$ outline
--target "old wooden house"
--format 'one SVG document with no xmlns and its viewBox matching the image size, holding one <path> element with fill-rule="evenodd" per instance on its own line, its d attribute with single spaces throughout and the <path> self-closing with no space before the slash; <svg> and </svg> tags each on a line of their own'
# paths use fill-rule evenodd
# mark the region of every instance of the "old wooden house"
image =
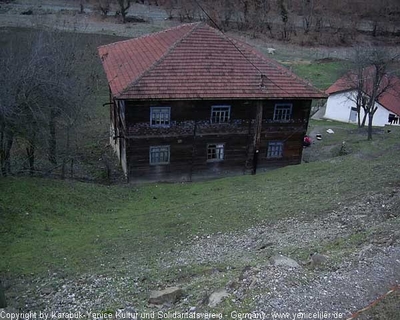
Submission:
<svg viewBox="0 0 400 320">
<path fill-rule="evenodd" d="M 119 157 L 123 169 L 128 178 L 135 180 L 149 179 L 154 180 L 191 180 L 196 177 L 205 177 L 239 173 L 254 173 L 259 170 L 300 163 L 302 155 L 302 141 L 307 128 L 312 99 L 326 98 L 323 93 L 245 43 L 234 39 L 203 23 L 193 23 L 180 26 L 160 32 L 99 47 L 99 52 L 108 81 L 110 90 L 111 143 Z"/>
</svg>

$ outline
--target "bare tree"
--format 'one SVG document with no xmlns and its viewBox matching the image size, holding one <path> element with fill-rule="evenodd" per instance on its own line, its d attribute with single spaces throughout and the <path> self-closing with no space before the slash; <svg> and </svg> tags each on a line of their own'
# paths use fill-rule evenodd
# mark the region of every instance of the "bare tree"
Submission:
<svg viewBox="0 0 400 320">
<path fill-rule="evenodd" d="M 278 3 L 278 7 L 280 18 L 281 18 L 282 26 L 281 38 L 284 40 L 289 40 L 291 31 L 290 29 L 289 18 L 289 12 L 285 0 L 279 0 Z"/>
<path fill-rule="evenodd" d="M 102 15 L 107 16 L 111 8 L 111 0 L 92 0 L 93 5 L 96 10 L 100 11 Z"/>
<path fill-rule="evenodd" d="M 365 91 L 365 71 L 367 67 L 367 60 L 364 59 L 363 48 L 359 47 L 355 49 L 353 57 L 353 71 L 348 74 L 347 78 L 352 84 L 356 90 L 356 94 L 355 97 L 351 96 L 350 99 L 354 101 L 356 105 L 357 113 L 357 122 L 359 128 L 364 127 L 367 115 L 367 97 Z M 361 121 L 361 113 L 362 109 L 364 111 L 364 115 Z"/>
<path fill-rule="evenodd" d="M 5 176 L 11 173 L 11 167 L 10 163 L 11 151 L 14 141 L 16 125 L 16 116 L 17 110 L 15 98 L 17 81 L 14 75 L 16 70 L 16 63 L 12 62 L 13 49 L 7 48 L 9 50 L 3 49 L 1 53 L 2 59 L 0 59 L 0 135 L 0 161 L 1 173 Z"/>
<path fill-rule="evenodd" d="M 398 57 L 386 48 L 370 47 L 359 47 L 355 49 L 353 61 L 353 70 L 348 73 L 348 78 L 347 82 L 350 83 L 351 89 L 356 91 L 355 96 L 350 98 L 356 103 L 358 118 L 358 123 L 359 127 L 363 127 L 368 118 L 368 140 L 372 140 L 372 132 L 373 118 L 378 108 L 378 104 L 379 98 L 393 87 L 394 78 L 388 74 L 388 66 Z M 362 121 L 361 119 L 361 110 L 364 114 Z"/>
<path fill-rule="evenodd" d="M 94 82 L 97 77 L 91 62 L 96 60 L 89 56 L 93 53 L 88 52 L 79 40 L 79 35 L 73 33 L 62 35 L 60 33 L 41 32 L 37 35 L 29 37 L 26 43 L 17 39 L 0 51 L 1 56 L 0 63 L 0 149 L 1 171 L 4 176 L 11 172 L 10 157 L 15 137 L 24 142 L 29 170 L 32 175 L 35 171 L 36 154 L 38 150 L 45 150 L 49 161 L 53 166 L 57 164 L 57 159 L 61 157 L 63 168 L 71 155 L 71 148 L 70 137 L 77 125 L 85 120 L 85 102 L 88 96 L 93 92 Z M 58 152 L 60 142 L 62 152 Z"/>
<path fill-rule="evenodd" d="M 13 141 L 16 136 L 21 137 L 26 143 L 26 149 L 30 172 L 33 173 L 34 169 L 34 155 L 38 128 L 42 128 L 44 115 L 40 107 L 42 101 L 39 93 L 42 88 L 40 81 L 41 45 L 36 45 L 31 38 L 29 43 L 22 44 L 16 41 L 10 46 L 1 52 L 2 57 L 1 78 L 3 82 L 1 86 L 2 90 L 1 107 L 1 146 L 2 170 L 3 176 L 11 172 L 10 160 Z"/>
<path fill-rule="evenodd" d="M 127 22 L 126 21 L 126 17 L 129 9 L 131 5 L 131 0 L 117 0 L 117 3 L 119 7 L 119 13 L 121 14 L 123 23 Z"/>
<path fill-rule="evenodd" d="M 176 0 L 162 0 L 162 2 L 160 2 L 161 6 L 163 6 L 168 16 L 168 19 L 172 19 L 173 17 L 174 10 L 176 7 Z"/>
<path fill-rule="evenodd" d="M 85 13 L 85 6 L 88 1 L 89 0 L 75 0 L 75 2 L 78 2 L 79 6 L 79 13 L 81 14 Z"/>
</svg>

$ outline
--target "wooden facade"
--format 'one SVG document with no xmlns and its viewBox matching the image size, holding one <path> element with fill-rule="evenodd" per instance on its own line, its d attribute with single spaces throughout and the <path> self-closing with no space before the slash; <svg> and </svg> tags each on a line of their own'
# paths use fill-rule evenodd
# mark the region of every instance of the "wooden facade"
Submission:
<svg viewBox="0 0 400 320">
<path fill-rule="evenodd" d="M 99 54 L 107 77 L 110 90 L 111 120 L 111 141 L 120 159 L 122 167 L 128 179 L 136 181 L 153 180 L 191 181 L 196 179 L 242 173 L 251 173 L 301 162 L 303 137 L 306 132 L 312 99 L 325 99 L 326 95 L 279 64 L 238 39 L 233 39 L 202 22 L 182 25 L 152 34 L 99 47 Z"/>
<path fill-rule="evenodd" d="M 205 177 L 213 177 L 241 173 L 248 174 L 301 162 L 303 137 L 306 132 L 311 105 L 311 99 L 302 100 L 191 100 L 151 101 L 115 100 L 111 105 L 111 141 L 118 155 L 127 178 L 131 180 L 190 181 Z M 169 111 L 168 123 L 153 125 L 151 120 L 152 110 L 161 110 Z M 162 163 L 152 163 L 151 154 L 152 150 L 164 152 Z M 226 118 L 220 119 L 213 118 L 215 107 L 224 110 L 229 109 L 229 114 L 225 114 Z M 286 113 L 283 117 L 278 110 L 281 105 Z"/>
</svg>

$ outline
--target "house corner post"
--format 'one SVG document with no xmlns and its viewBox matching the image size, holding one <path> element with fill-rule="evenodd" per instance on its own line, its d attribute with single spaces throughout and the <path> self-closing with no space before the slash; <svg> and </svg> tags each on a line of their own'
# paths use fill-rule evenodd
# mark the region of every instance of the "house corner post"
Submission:
<svg viewBox="0 0 400 320">
<path fill-rule="evenodd" d="M 262 101 L 257 101 L 256 104 L 256 113 L 254 126 L 254 130 L 253 151 L 253 162 L 252 175 L 256 174 L 258 162 L 260 143 L 262 127 L 263 110 L 263 106 Z"/>
</svg>

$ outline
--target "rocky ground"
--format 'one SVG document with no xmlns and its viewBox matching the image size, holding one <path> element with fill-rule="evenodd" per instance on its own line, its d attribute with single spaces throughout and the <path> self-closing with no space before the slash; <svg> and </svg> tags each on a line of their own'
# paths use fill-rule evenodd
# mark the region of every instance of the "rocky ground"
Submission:
<svg viewBox="0 0 400 320">
<path fill-rule="evenodd" d="M 383 192 L 352 200 L 347 204 L 338 203 L 336 210 L 324 213 L 312 219 L 300 211 L 297 219 L 288 219 L 277 222 L 266 222 L 240 233 L 214 234 L 181 241 L 170 252 L 161 252 L 153 264 L 146 262 L 144 257 L 130 258 L 123 261 L 114 261 L 116 269 L 100 274 L 92 275 L 86 274 L 75 277 L 52 273 L 45 277 L 28 277 L 17 279 L 8 279 L 5 283 L 11 310 L 59 312 L 103 312 L 132 307 L 141 312 L 175 311 L 220 312 L 228 316 L 231 312 L 242 311 L 270 314 L 274 312 L 321 312 L 342 313 L 343 319 L 367 305 L 395 285 L 400 285 L 400 232 L 398 227 L 400 222 L 400 188 L 393 186 Z M 172 286 L 183 289 L 183 297 L 172 300 L 165 300 L 162 306 L 148 305 L 148 299 L 152 290 L 160 290 Z M 324 259 L 315 262 L 310 256 L 316 253 Z M 211 295 L 215 291 L 217 298 Z"/>
</svg>

